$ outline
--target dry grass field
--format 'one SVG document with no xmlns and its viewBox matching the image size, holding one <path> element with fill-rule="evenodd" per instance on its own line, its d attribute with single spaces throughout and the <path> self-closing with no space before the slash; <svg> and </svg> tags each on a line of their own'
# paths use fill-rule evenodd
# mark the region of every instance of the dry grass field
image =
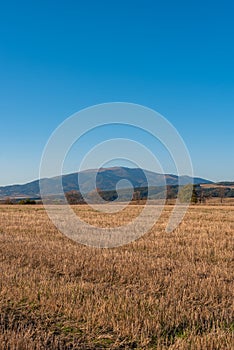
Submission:
<svg viewBox="0 0 234 350">
<path fill-rule="evenodd" d="M 191 206 L 180 226 L 172 233 L 165 233 L 165 229 L 172 207 L 166 206 L 156 226 L 142 238 L 126 246 L 109 249 L 92 248 L 80 245 L 70 240 L 57 231 L 48 218 L 42 206 L 1 205 L 0 213 L 0 349 L 29 349 L 202 349 L 233 349 L 234 319 L 233 315 L 234 267 L 233 245 L 234 227 L 234 206 Z M 104 220 L 102 216 L 84 206 L 75 207 L 82 217 L 105 226 L 109 221 L 118 223 L 138 214 L 140 207 L 131 205 L 119 216 L 112 216 Z"/>
</svg>

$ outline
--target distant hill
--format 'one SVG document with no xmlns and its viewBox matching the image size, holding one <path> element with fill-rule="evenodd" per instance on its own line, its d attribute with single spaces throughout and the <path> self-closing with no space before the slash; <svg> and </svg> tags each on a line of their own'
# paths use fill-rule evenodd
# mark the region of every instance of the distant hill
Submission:
<svg viewBox="0 0 234 350">
<path fill-rule="evenodd" d="M 98 170 L 94 169 L 82 171 L 82 172 L 63 175 L 62 180 L 64 192 L 75 191 L 79 191 L 78 178 L 80 183 L 82 186 L 82 190 L 88 193 L 92 191 L 97 187 L 102 191 L 115 191 L 117 183 L 119 189 L 128 189 L 131 185 L 135 188 L 151 186 L 150 187 L 164 186 L 164 184 L 174 186 L 178 185 L 179 177 L 172 174 L 161 174 L 138 168 L 116 167 L 111 168 L 102 168 Z M 9 197 L 29 197 L 31 198 L 40 197 L 40 193 L 39 180 L 37 180 L 21 185 L 15 185 L 0 187 L 0 198 Z M 58 194 L 58 186 L 57 186 L 59 177 L 52 177 L 54 178 L 43 179 L 44 185 L 47 187 L 49 195 L 53 195 Z M 180 176 L 180 183 L 183 185 L 190 183 L 199 184 L 212 184 L 211 181 L 201 178 L 192 178 L 188 176 Z M 96 175 L 96 185 L 91 181 Z"/>
</svg>

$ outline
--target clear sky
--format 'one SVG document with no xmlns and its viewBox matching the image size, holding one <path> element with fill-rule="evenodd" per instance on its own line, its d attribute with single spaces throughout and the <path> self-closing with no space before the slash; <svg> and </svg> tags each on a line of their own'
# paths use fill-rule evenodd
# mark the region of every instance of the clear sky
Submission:
<svg viewBox="0 0 234 350">
<path fill-rule="evenodd" d="M 214 180 L 234 180 L 234 164 L 233 160 L 234 140 L 234 2 L 230 0 L 216 1 L 158 0 L 142 0 L 94 1 L 64 0 L 18 1 L 0 1 L 0 161 L 1 165 L 0 185 L 26 182 L 38 178 L 40 158 L 46 142 L 52 132 L 64 119 L 81 109 L 99 103 L 116 101 L 131 102 L 144 105 L 156 110 L 167 118 L 177 129 L 186 143 L 191 155 L 196 175 Z M 103 129 L 104 139 L 108 136 Z M 174 170 L 166 167 L 168 172 Z"/>
</svg>

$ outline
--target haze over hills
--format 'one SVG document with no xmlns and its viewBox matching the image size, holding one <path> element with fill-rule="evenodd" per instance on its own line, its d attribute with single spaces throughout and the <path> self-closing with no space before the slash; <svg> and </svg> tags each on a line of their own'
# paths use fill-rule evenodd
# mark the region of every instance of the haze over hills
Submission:
<svg viewBox="0 0 234 350">
<path fill-rule="evenodd" d="M 153 186 L 178 185 L 179 181 L 181 185 L 185 185 L 189 183 L 200 184 L 212 184 L 213 182 L 202 178 L 185 176 L 178 177 L 177 175 L 169 174 L 161 174 L 138 168 L 116 167 L 105 168 L 85 170 L 78 173 L 73 173 L 62 176 L 62 180 L 64 192 L 75 191 L 79 191 L 81 186 L 83 191 L 87 193 L 93 191 L 96 187 L 103 191 L 111 191 L 116 189 L 116 185 L 120 189 L 125 189 L 131 187 L 137 188 L 142 187 Z M 13 185 L 0 187 L 0 197 L 40 197 L 40 191 L 39 180 L 37 180 L 21 185 Z M 48 195 L 53 195 L 58 194 L 58 181 L 61 177 L 51 177 L 53 178 L 42 179 L 44 186 L 46 186 Z M 94 180 L 96 177 L 96 183 Z"/>
</svg>

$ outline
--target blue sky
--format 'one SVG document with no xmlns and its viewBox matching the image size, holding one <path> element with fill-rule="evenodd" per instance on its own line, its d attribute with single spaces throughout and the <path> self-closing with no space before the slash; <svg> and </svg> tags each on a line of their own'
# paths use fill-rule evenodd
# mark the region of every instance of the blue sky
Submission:
<svg viewBox="0 0 234 350">
<path fill-rule="evenodd" d="M 232 0 L 216 1 L 146 1 L 50 1 L 23 1 L 0 2 L 0 116 L 1 120 L 0 139 L 0 160 L 1 164 L 0 185 L 26 182 L 38 178 L 40 160 L 43 149 L 51 133 L 65 119 L 82 108 L 101 103 L 119 101 L 141 104 L 156 110 L 167 118 L 177 129 L 183 138 L 191 154 L 195 175 L 215 180 L 234 180 L 234 164 L 233 160 L 234 140 L 234 26 L 233 22 L 234 4 Z M 110 134 L 110 130 L 103 130 L 103 140 Z M 82 148 L 83 153 L 89 143 L 88 138 Z M 164 166 L 168 172 L 175 170 L 168 165 Z M 144 134 L 144 144 L 151 143 Z M 71 160 L 67 170 L 73 170 Z M 93 143 L 95 135 L 91 135 Z M 100 134 L 95 137 L 100 140 Z"/>
</svg>

